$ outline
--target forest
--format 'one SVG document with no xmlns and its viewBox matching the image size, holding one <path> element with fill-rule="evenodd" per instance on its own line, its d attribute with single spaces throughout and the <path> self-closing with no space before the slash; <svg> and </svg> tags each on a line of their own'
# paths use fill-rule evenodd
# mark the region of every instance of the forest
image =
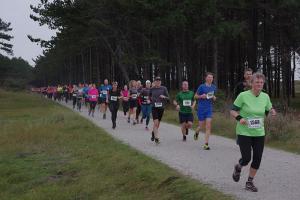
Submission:
<svg viewBox="0 0 300 200">
<path fill-rule="evenodd" d="M 230 97 L 237 83 L 243 79 L 243 72 L 245 68 L 251 68 L 255 71 L 262 71 L 266 76 L 266 90 L 272 97 L 289 99 L 295 96 L 295 73 L 297 56 L 300 52 L 300 1 L 294 0 L 255 0 L 251 1 L 241 0 L 97 0 L 40 0 L 39 4 L 31 7 L 32 11 L 31 18 L 42 26 L 46 24 L 50 29 L 57 30 L 57 35 L 49 41 L 45 41 L 32 35 L 27 35 L 32 42 L 38 42 L 44 49 L 44 53 L 35 60 L 36 64 L 34 71 L 36 79 L 35 84 L 40 85 L 63 83 L 67 84 L 81 82 L 88 83 L 92 82 L 98 83 L 105 78 L 125 83 L 131 79 L 152 80 L 154 76 L 160 75 L 165 85 L 170 89 L 178 89 L 182 79 L 188 79 L 192 88 L 196 88 L 203 80 L 204 73 L 211 70 L 215 75 L 215 84 Z"/>
</svg>

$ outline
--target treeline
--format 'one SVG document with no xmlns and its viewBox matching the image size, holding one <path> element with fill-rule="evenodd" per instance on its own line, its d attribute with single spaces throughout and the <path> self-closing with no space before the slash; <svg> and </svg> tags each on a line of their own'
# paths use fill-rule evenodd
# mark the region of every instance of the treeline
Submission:
<svg viewBox="0 0 300 200">
<path fill-rule="evenodd" d="M 38 42 L 46 49 L 43 55 L 36 60 L 35 74 L 37 79 L 36 83 L 42 85 L 61 83 L 98 82 L 107 77 L 111 80 L 117 80 L 124 83 L 131 79 L 151 80 L 155 75 L 160 74 L 166 86 L 172 89 L 177 89 L 182 79 L 189 79 L 192 88 L 196 88 L 207 70 L 215 73 L 217 86 L 230 96 L 236 83 L 242 80 L 244 68 L 250 67 L 255 71 L 261 71 L 267 76 L 266 89 L 272 97 L 290 98 L 295 95 L 294 80 L 296 54 L 300 52 L 300 1 L 290 0 L 255 0 L 251 1 L 241 0 L 79 0 L 57 0 L 51 1 L 41 0 L 38 6 L 31 6 L 33 13 L 30 17 L 41 25 L 47 25 L 52 29 L 58 30 L 57 36 L 50 41 L 45 41 L 29 36 L 32 41 Z"/>
<path fill-rule="evenodd" d="M 31 65 L 26 61 L 21 58 L 9 58 L 0 54 L 0 88 L 24 89 L 29 85 L 30 85 L 33 80 L 33 69 Z"/>
</svg>

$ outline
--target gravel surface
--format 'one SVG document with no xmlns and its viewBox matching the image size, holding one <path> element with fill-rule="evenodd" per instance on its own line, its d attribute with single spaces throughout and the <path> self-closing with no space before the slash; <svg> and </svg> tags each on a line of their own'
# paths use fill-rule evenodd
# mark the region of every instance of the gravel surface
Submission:
<svg viewBox="0 0 300 200">
<path fill-rule="evenodd" d="M 249 166 L 243 168 L 240 182 L 236 183 L 232 180 L 233 167 L 240 157 L 239 149 L 234 140 L 212 135 L 210 139 L 210 143 L 211 151 L 202 150 L 204 135 L 200 134 L 198 142 L 193 140 L 193 132 L 191 131 L 187 138 L 187 142 L 183 142 L 179 127 L 171 124 L 161 123 L 160 132 L 161 143 L 157 145 L 150 140 L 151 131 L 146 131 L 144 125 L 138 124 L 134 126 L 127 123 L 127 119 L 124 117 L 123 113 L 119 112 L 117 122 L 117 128 L 113 131 L 109 110 L 107 113 L 107 119 L 104 121 L 97 110 L 94 118 L 88 116 L 87 110 L 84 106 L 80 115 L 92 121 L 93 123 L 102 128 L 115 138 L 152 157 L 162 162 L 184 174 L 211 186 L 216 189 L 226 194 L 233 195 L 236 199 L 251 200 L 300 200 L 300 155 L 289 153 L 283 151 L 266 148 L 262 159 L 261 167 L 256 176 L 254 182 L 259 191 L 255 194 L 244 189 L 246 180 L 248 176 Z M 71 109 L 71 104 L 65 104 L 61 104 Z M 152 122 L 149 126 L 152 127 Z"/>
</svg>

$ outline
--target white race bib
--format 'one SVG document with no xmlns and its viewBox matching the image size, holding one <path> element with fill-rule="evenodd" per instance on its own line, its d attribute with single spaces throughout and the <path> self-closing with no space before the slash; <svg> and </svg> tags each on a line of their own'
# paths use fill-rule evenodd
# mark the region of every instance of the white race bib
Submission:
<svg viewBox="0 0 300 200">
<path fill-rule="evenodd" d="M 262 127 L 263 119 L 264 118 L 248 118 L 247 120 L 248 124 L 248 128 L 253 129 L 261 128 Z"/>
<path fill-rule="evenodd" d="M 192 105 L 192 101 L 190 100 L 183 100 L 183 106 L 191 106 Z"/>
<path fill-rule="evenodd" d="M 97 98 L 97 95 L 91 95 L 92 100 L 93 99 Z"/>
<path fill-rule="evenodd" d="M 149 99 L 149 96 L 144 96 L 144 99 L 147 100 Z"/>
<path fill-rule="evenodd" d="M 207 95 L 207 99 L 210 99 L 214 97 L 214 92 L 210 92 L 208 93 L 207 93 L 206 97 Z"/>
<path fill-rule="evenodd" d="M 118 97 L 116 96 L 111 96 L 111 101 L 117 101 L 118 99 Z"/>
<path fill-rule="evenodd" d="M 132 98 L 134 99 L 137 98 L 137 94 L 132 94 Z"/>
<path fill-rule="evenodd" d="M 73 96 L 74 97 L 78 96 L 74 93 Z"/>
<path fill-rule="evenodd" d="M 102 94 L 106 95 L 107 94 L 107 90 L 103 90 L 102 93 Z"/>
<path fill-rule="evenodd" d="M 162 107 L 163 103 L 162 105 L 162 102 L 155 102 L 155 107 Z"/>
</svg>

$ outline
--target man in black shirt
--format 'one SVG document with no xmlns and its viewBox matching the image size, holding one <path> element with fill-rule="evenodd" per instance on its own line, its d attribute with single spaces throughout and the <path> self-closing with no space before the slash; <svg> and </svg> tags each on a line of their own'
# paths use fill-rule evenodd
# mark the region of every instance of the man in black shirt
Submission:
<svg viewBox="0 0 300 200">
<path fill-rule="evenodd" d="M 253 70 L 250 68 L 246 68 L 244 71 L 244 80 L 243 82 L 239 82 L 236 86 L 234 92 L 234 98 L 236 98 L 240 93 L 245 91 L 251 89 L 251 81 Z"/>
</svg>

